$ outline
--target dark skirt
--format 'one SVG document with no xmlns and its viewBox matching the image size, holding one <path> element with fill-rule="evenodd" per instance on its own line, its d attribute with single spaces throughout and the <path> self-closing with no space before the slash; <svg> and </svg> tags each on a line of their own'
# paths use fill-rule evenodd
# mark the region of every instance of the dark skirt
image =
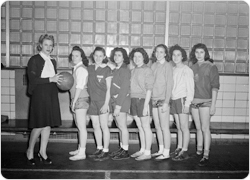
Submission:
<svg viewBox="0 0 250 180">
<path fill-rule="evenodd" d="M 55 126 L 60 126 L 61 124 L 61 116 L 59 103 L 58 94 L 58 89 L 55 83 L 46 83 L 48 84 L 43 84 L 37 85 L 33 92 L 32 93 L 30 105 L 30 111 L 29 124 L 29 128 L 40 128 L 48 126 L 54 127 Z"/>
</svg>

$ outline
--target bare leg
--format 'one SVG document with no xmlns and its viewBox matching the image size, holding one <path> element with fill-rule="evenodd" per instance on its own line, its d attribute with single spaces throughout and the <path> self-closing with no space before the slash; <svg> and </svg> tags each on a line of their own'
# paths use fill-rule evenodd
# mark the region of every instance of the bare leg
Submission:
<svg viewBox="0 0 250 180">
<path fill-rule="evenodd" d="M 104 150 L 105 149 L 109 149 L 110 133 L 108 125 L 109 115 L 109 113 L 105 113 L 107 114 L 101 114 L 99 117 L 99 121 L 103 135 Z"/>
<path fill-rule="evenodd" d="M 95 141 L 96 139 L 97 146 L 102 146 L 102 133 L 99 121 L 99 116 L 93 115 L 91 115 L 90 118 L 91 118 L 94 131 Z"/>
<path fill-rule="evenodd" d="M 168 107 L 167 111 L 163 113 L 161 112 L 161 108 L 159 108 L 159 112 L 160 122 L 161 129 L 163 133 L 164 149 L 170 149 L 171 143 L 171 137 L 169 124 L 170 118 L 170 108 Z"/>
<path fill-rule="evenodd" d="M 182 149 L 183 149 L 187 150 L 188 148 L 190 138 L 189 123 L 189 115 L 187 114 L 179 114 L 180 126 L 182 133 Z"/>
<path fill-rule="evenodd" d="M 202 151 L 203 145 L 203 134 L 201 128 L 201 122 L 199 113 L 199 109 L 191 108 L 192 113 L 192 117 L 193 117 L 197 132 L 196 134 L 197 146 L 198 148 L 202 148 L 201 149 L 197 149 L 197 151 Z"/>
<path fill-rule="evenodd" d="M 120 133 L 121 137 L 121 141 L 124 146 L 127 146 L 129 141 L 129 133 L 127 127 L 127 113 L 121 112 L 120 111 L 120 115 L 116 117 L 116 121 L 120 130 L 121 134 Z"/>
<path fill-rule="evenodd" d="M 164 144 L 163 141 L 163 133 L 160 126 L 159 118 L 158 114 L 158 110 L 157 108 L 153 108 L 153 119 L 156 131 L 157 138 L 158 142 L 159 147 L 160 146 Z"/>
<path fill-rule="evenodd" d="M 87 109 L 77 109 L 76 112 L 76 122 L 77 122 L 76 124 L 78 129 L 79 137 L 79 143 L 81 148 L 85 148 L 86 147 L 87 137 L 86 121 L 86 117 Z"/>
<path fill-rule="evenodd" d="M 39 153 L 41 154 L 44 159 L 47 159 L 47 156 L 46 151 L 49 138 L 51 129 L 51 127 L 49 126 L 45 127 L 44 127 L 41 132 L 41 144 Z"/>
<path fill-rule="evenodd" d="M 145 141 L 145 137 L 141 122 L 140 118 L 137 116 L 133 116 L 134 119 L 138 128 L 139 132 L 140 143 L 141 149 L 145 149 L 146 148 Z"/>
<path fill-rule="evenodd" d="M 147 117 L 142 117 L 140 118 L 141 120 L 142 127 L 144 132 L 145 142 L 145 150 L 149 150 L 149 151 L 151 150 L 152 140 L 152 133 L 150 124 L 150 120 L 149 116 L 145 116 Z"/>
<path fill-rule="evenodd" d="M 174 114 L 174 118 L 176 123 L 177 131 L 177 138 L 178 144 L 177 148 L 182 148 L 183 142 L 183 134 L 181 128 L 179 115 L 178 114 Z"/>
<path fill-rule="evenodd" d="M 29 142 L 29 146 L 26 153 L 28 159 L 33 159 L 34 157 L 34 149 L 36 142 L 36 141 L 40 135 L 42 130 L 42 128 L 35 128 L 33 129 L 32 130 L 30 136 Z"/>
</svg>

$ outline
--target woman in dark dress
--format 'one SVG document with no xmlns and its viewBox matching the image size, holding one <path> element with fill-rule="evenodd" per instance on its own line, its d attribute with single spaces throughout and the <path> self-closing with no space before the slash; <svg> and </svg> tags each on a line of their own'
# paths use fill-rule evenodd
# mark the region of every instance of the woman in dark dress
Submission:
<svg viewBox="0 0 250 180">
<path fill-rule="evenodd" d="M 37 49 L 40 53 L 31 57 L 28 63 L 28 76 L 29 82 L 28 93 L 31 94 L 29 125 L 32 130 L 30 135 L 29 144 L 26 154 L 29 164 L 35 165 L 34 154 L 34 149 L 36 142 L 37 138 L 41 135 L 41 142 L 40 149 L 38 153 L 39 160 L 46 164 L 52 164 L 51 159 L 47 155 L 46 151 L 49 138 L 50 134 L 51 127 L 57 126 L 61 126 L 61 117 L 59 104 L 58 93 L 58 89 L 55 83 L 60 83 L 61 79 L 60 75 L 56 74 L 56 61 L 50 57 L 52 51 L 54 46 L 54 37 L 46 34 L 40 36 Z"/>
</svg>

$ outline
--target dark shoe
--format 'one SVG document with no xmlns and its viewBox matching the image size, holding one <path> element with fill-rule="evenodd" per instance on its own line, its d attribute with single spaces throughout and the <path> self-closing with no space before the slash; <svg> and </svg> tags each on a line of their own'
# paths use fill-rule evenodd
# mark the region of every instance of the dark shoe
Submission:
<svg viewBox="0 0 250 180">
<path fill-rule="evenodd" d="M 205 166 L 207 166 L 209 162 L 208 158 L 203 157 L 200 161 L 198 165 L 202 167 Z"/>
<path fill-rule="evenodd" d="M 98 149 L 92 154 L 87 156 L 91 157 L 89 158 L 94 158 L 101 154 L 102 150 L 103 149 Z"/>
<path fill-rule="evenodd" d="M 178 155 L 181 151 L 180 147 L 179 149 L 178 147 L 174 152 L 170 153 L 170 157 L 174 158 L 175 156 L 179 156 Z"/>
<path fill-rule="evenodd" d="M 52 164 L 52 162 L 50 158 L 48 156 L 47 159 L 44 159 L 40 153 L 38 153 L 38 156 L 40 160 L 41 161 L 45 164 Z"/>
<path fill-rule="evenodd" d="M 30 165 L 34 166 L 35 164 L 35 159 L 34 158 L 28 159 L 26 152 L 24 155 L 25 155 L 27 162 L 28 165 Z"/>
<path fill-rule="evenodd" d="M 118 154 L 111 159 L 115 160 L 120 160 L 129 159 L 130 157 L 129 153 L 128 152 L 128 151 L 121 149 L 123 150 L 119 153 L 121 154 Z"/>
<path fill-rule="evenodd" d="M 109 159 L 109 153 L 107 152 L 103 152 L 102 150 L 101 154 L 100 154 L 93 159 L 96 161 L 103 161 Z"/>
<path fill-rule="evenodd" d="M 110 157 L 114 157 L 120 154 L 123 150 L 120 146 L 120 148 L 118 150 L 114 151 L 109 154 Z"/>
<path fill-rule="evenodd" d="M 189 157 L 188 153 L 186 151 L 182 151 L 179 153 L 180 154 L 172 158 L 172 160 L 177 161 L 182 161 L 188 159 Z"/>
</svg>

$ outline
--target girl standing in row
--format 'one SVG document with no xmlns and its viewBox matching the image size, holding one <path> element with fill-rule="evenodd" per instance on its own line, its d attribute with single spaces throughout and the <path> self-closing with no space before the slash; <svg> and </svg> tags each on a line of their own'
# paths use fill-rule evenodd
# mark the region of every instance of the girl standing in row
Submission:
<svg viewBox="0 0 250 180">
<path fill-rule="evenodd" d="M 78 46 L 74 46 L 70 55 L 69 56 L 69 61 L 70 63 L 71 61 L 74 66 L 73 73 L 74 81 L 75 79 L 73 86 L 70 90 L 71 102 L 71 110 L 73 113 L 75 123 L 78 129 L 79 143 L 78 149 L 74 151 L 69 152 L 69 154 L 74 156 L 68 158 L 73 161 L 84 159 L 86 158 L 85 149 L 86 151 L 87 134 L 86 123 L 87 111 L 89 107 L 89 95 L 87 91 L 88 71 L 87 72 L 88 61 L 83 50 L 79 47 Z"/>
<path fill-rule="evenodd" d="M 169 109 L 169 103 L 171 95 L 173 84 L 173 74 L 172 65 L 169 63 L 167 47 L 163 44 L 160 44 L 155 47 L 152 57 L 157 61 L 152 64 L 151 68 L 154 74 L 154 84 L 152 96 L 153 104 L 153 118 L 156 130 L 157 137 L 159 146 L 159 151 L 151 155 L 154 157 L 156 157 L 155 160 L 161 160 L 169 158 L 169 154 L 171 143 L 171 137 L 169 123 L 170 114 Z"/>
<path fill-rule="evenodd" d="M 89 157 L 93 157 L 95 161 L 101 161 L 109 159 L 109 146 L 110 134 L 108 126 L 109 112 L 110 90 L 112 77 L 112 73 L 110 68 L 106 64 L 108 61 L 106 57 L 106 51 L 101 47 L 96 47 L 93 53 L 93 60 L 95 64 L 89 66 L 88 69 L 89 76 L 88 81 L 88 92 L 90 96 L 90 105 L 88 113 L 92 121 L 96 143 L 97 143 L 97 150 Z M 102 139 L 104 145 L 102 147 Z"/>
<path fill-rule="evenodd" d="M 212 59 L 210 59 L 209 53 L 207 47 L 203 44 L 199 43 L 199 44 L 194 45 L 190 54 L 190 59 L 193 64 L 191 68 L 194 74 L 195 90 L 194 99 L 191 106 L 192 115 L 194 120 L 197 131 L 197 152 L 196 152 L 198 156 L 202 156 L 203 145 L 204 143 L 204 149 L 203 156 L 199 162 L 199 166 L 206 166 L 208 163 L 211 140 L 210 126 L 210 122 L 211 116 L 215 114 L 217 94 L 220 86 L 219 79 L 219 75 L 218 70 Z"/>
</svg>

